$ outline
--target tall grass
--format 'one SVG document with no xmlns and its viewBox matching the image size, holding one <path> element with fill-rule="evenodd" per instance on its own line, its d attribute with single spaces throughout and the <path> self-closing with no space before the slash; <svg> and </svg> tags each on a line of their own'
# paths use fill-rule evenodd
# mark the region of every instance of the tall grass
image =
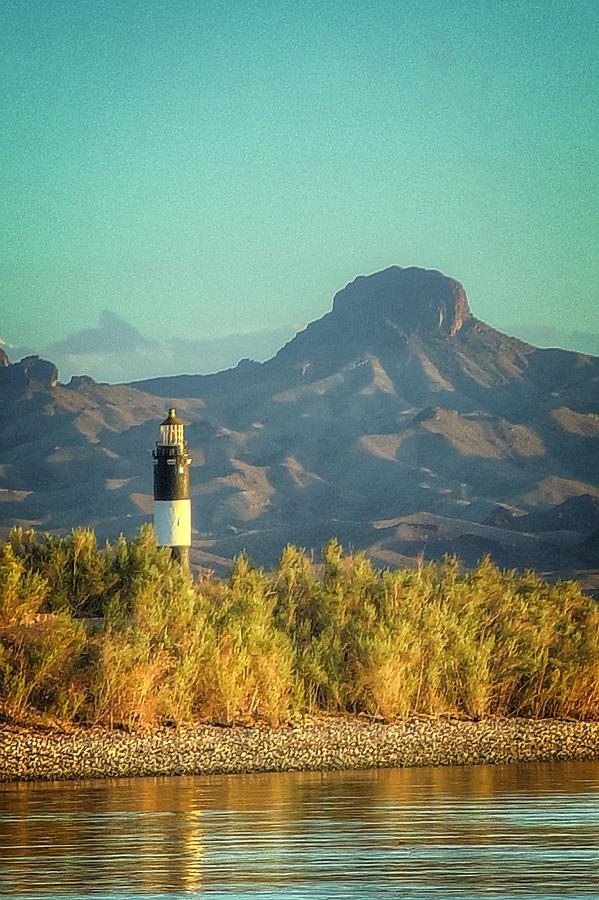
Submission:
<svg viewBox="0 0 599 900">
<path fill-rule="evenodd" d="M 486 558 L 467 572 L 455 558 L 419 566 L 415 571 L 377 571 L 363 554 L 346 555 L 335 540 L 326 547 L 319 565 L 296 547 L 286 547 L 274 572 L 255 568 L 245 556 L 238 557 L 228 578 L 199 577 L 195 581 L 156 544 L 152 529 L 146 526 L 136 538 L 98 547 L 93 532 L 81 529 L 64 538 L 38 537 L 32 532 L 15 529 L 0 550 L 0 711 L 16 720 L 40 715 L 91 724 L 139 726 L 206 721 L 225 724 L 262 721 L 275 725 L 305 713 L 361 713 L 390 722 L 410 715 L 478 717 L 507 716 L 599 718 L 599 606 L 572 582 L 549 585 L 530 572 L 501 571 Z"/>
</svg>

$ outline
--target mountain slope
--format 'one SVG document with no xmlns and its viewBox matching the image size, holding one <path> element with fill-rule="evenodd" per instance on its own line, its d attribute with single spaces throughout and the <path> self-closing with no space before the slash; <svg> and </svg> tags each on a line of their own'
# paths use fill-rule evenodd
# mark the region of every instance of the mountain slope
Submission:
<svg viewBox="0 0 599 900">
<path fill-rule="evenodd" d="M 268 521 L 284 522 L 291 513 L 290 504 L 310 519 L 332 504 L 339 518 L 368 520 L 423 510 L 461 516 L 466 503 L 477 517 L 500 502 L 521 503 L 525 508 L 565 498 L 598 490 L 594 456 L 599 438 L 599 360 L 565 351 L 541 350 L 497 332 L 471 315 L 462 286 L 438 273 L 396 267 L 353 282 L 335 297 L 332 312 L 309 326 L 264 365 L 246 364 L 220 375 L 145 382 L 144 388 L 156 394 L 175 393 L 203 398 L 209 418 L 237 434 L 239 461 L 266 469 L 274 491 L 268 502 Z M 310 497 L 287 478 L 289 458 L 311 478 Z"/>
</svg>

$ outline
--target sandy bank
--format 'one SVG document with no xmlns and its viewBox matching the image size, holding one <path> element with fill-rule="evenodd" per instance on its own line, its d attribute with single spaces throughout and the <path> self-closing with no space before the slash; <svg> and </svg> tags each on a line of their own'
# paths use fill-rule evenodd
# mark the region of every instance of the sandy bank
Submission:
<svg viewBox="0 0 599 900">
<path fill-rule="evenodd" d="M 374 724 L 352 719 L 333 719 L 277 729 L 257 727 L 224 728 L 206 725 L 191 729 L 164 729 L 131 733 L 95 729 L 58 733 L 5 728 L 0 730 L 0 781 L 73 779 L 132 776 L 266 772 L 270 771 L 355 769 L 389 767 L 484 764 L 523 761 L 576 760 L 599 759 L 599 724 L 548 720 L 500 719 L 477 722 L 412 720 L 392 725 Z"/>
</svg>

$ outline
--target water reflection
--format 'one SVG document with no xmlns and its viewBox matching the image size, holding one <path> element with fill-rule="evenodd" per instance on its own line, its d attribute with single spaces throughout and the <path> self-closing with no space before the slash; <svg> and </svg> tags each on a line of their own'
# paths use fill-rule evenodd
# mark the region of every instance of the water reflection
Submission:
<svg viewBox="0 0 599 900">
<path fill-rule="evenodd" d="M 176 896 L 329 897 L 508 897 L 517 893 L 544 899 L 560 897 L 590 898 L 599 895 L 599 763 L 563 763 L 554 764 L 216 777 L 155 778 L 44 785 L 0 786 L 0 895 L 27 898 L 107 896 Z"/>
</svg>

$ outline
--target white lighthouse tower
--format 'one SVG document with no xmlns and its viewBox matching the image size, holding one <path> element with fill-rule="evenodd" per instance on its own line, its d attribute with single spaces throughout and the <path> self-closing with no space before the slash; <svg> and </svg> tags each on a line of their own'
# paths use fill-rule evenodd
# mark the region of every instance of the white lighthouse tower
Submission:
<svg viewBox="0 0 599 900">
<path fill-rule="evenodd" d="M 166 419 L 160 424 L 160 438 L 153 453 L 154 463 L 154 524 L 158 545 L 171 547 L 172 556 L 179 560 L 182 566 L 188 570 L 191 544 L 191 504 L 189 488 L 189 467 L 191 463 L 191 457 L 186 447 L 183 422 L 177 418 L 175 408 L 170 408 Z"/>
</svg>

